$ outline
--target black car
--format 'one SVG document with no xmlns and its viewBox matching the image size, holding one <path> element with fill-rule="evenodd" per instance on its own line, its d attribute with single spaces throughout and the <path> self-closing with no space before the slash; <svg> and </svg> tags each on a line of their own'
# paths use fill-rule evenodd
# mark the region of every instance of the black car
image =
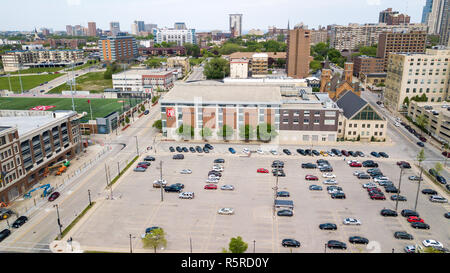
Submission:
<svg viewBox="0 0 450 273">
<path fill-rule="evenodd" d="M 329 165 L 329 162 L 327 160 L 323 159 L 320 159 L 315 162 L 318 164 L 322 164 Z"/>
<path fill-rule="evenodd" d="M 381 210 L 380 214 L 383 216 L 391 216 L 395 217 L 398 216 L 397 212 L 393 210 L 388 209 L 385 209 Z"/>
<path fill-rule="evenodd" d="M 281 210 L 277 212 L 277 215 L 280 216 L 286 216 L 290 217 L 293 216 L 293 211 L 291 210 L 285 209 L 287 210 Z"/>
<path fill-rule="evenodd" d="M 304 168 L 310 169 L 314 169 L 317 168 L 317 165 L 312 163 L 302 163 L 301 167 Z"/>
<path fill-rule="evenodd" d="M 339 191 L 342 191 L 342 187 L 337 186 L 333 185 L 329 186 L 326 187 L 327 191 L 334 190 L 335 189 Z"/>
<path fill-rule="evenodd" d="M 338 193 L 333 193 L 331 194 L 331 198 L 336 199 L 344 199 L 346 198 L 345 194 L 341 192 L 336 192 Z"/>
<path fill-rule="evenodd" d="M 203 148 L 203 152 L 205 153 L 209 153 L 209 149 L 205 146 Z"/>
<path fill-rule="evenodd" d="M 300 247 L 300 245 L 301 245 L 299 241 L 292 239 L 283 239 L 282 242 L 282 246 L 285 247 Z"/>
<path fill-rule="evenodd" d="M 411 165 L 409 163 L 405 162 L 401 163 L 399 166 L 400 168 L 409 169 L 411 168 Z"/>
<path fill-rule="evenodd" d="M 380 154 L 374 151 L 370 153 L 372 156 L 379 158 L 380 156 Z"/>
<path fill-rule="evenodd" d="M 180 153 L 183 152 L 183 151 L 181 147 L 177 146 L 176 149 L 176 151 Z"/>
<path fill-rule="evenodd" d="M 144 159 L 144 161 L 155 161 L 155 157 L 150 156 L 146 156 Z"/>
<path fill-rule="evenodd" d="M 173 156 L 173 159 L 177 159 L 175 160 L 180 159 L 184 159 L 184 155 L 182 154 L 177 154 Z"/>
<path fill-rule="evenodd" d="M 381 177 L 384 176 L 382 172 L 372 172 L 371 174 L 370 172 L 370 176 L 373 178 Z"/>
<path fill-rule="evenodd" d="M 331 249 L 337 248 L 342 249 L 347 249 L 347 247 L 345 243 L 335 240 L 330 240 L 329 242 L 328 240 L 327 247 Z"/>
<path fill-rule="evenodd" d="M 434 177 L 435 177 L 439 175 L 437 171 L 434 169 L 429 169 L 429 173 Z"/>
<path fill-rule="evenodd" d="M 311 156 L 312 154 L 312 150 L 311 149 L 307 149 L 306 148 L 305 153 L 307 156 Z"/>
<path fill-rule="evenodd" d="M 443 176 L 437 175 L 436 178 L 436 180 L 442 184 L 447 184 L 446 180 Z"/>
<path fill-rule="evenodd" d="M 184 184 L 180 183 L 176 183 L 170 186 L 176 186 L 182 188 L 180 189 L 184 189 Z"/>
<path fill-rule="evenodd" d="M 412 240 L 414 239 L 412 235 L 406 232 L 400 231 L 396 232 L 395 231 L 394 236 L 395 238 L 400 239 Z"/>
<path fill-rule="evenodd" d="M 22 225 L 28 221 L 28 218 L 25 216 L 20 216 L 20 217 L 16 219 L 12 225 L 13 228 L 18 228 L 22 226 Z"/>
<path fill-rule="evenodd" d="M 283 170 L 279 170 L 274 172 L 273 171 L 273 176 L 283 177 L 287 176 L 286 175 Z"/>
<path fill-rule="evenodd" d="M 316 156 L 320 156 L 320 155 L 319 151 L 315 150 L 312 150 L 312 154 Z"/>
<path fill-rule="evenodd" d="M 353 157 L 357 157 L 359 155 L 357 154 L 356 153 L 352 151 L 348 151 L 349 155 Z"/>
<path fill-rule="evenodd" d="M 283 149 L 283 152 L 287 155 L 291 155 L 291 154 L 290 150 L 286 149 Z"/>
<path fill-rule="evenodd" d="M 423 142 L 417 142 L 417 145 L 421 147 L 424 147 L 425 146 Z"/>
<path fill-rule="evenodd" d="M 362 163 L 363 167 L 367 167 L 376 168 L 378 167 L 378 164 L 371 160 L 366 160 L 368 161 L 363 161 Z"/>
<path fill-rule="evenodd" d="M 11 231 L 9 229 L 5 229 L 1 231 L 0 234 L 0 242 L 4 240 L 6 238 L 11 234 Z"/>
<path fill-rule="evenodd" d="M 386 186 L 385 189 L 386 192 L 389 193 L 399 193 L 399 190 L 394 186 Z"/>
<path fill-rule="evenodd" d="M 422 192 L 423 194 L 436 195 L 437 195 L 437 192 L 435 190 L 429 189 L 423 189 Z"/>
<path fill-rule="evenodd" d="M 215 159 L 214 162 L 215 163 L 225 163 L 225 160 L 220 158 L 219 159 Z"/>
<path fill-rule="evenodd" d="M 319 170 L 322 172 L 332 172 L 333 170 L 333 168 L 332 167 L 328 165 L 324 165 L 324 166 L 319 167 Z"/>
<path fill-rule="evenodd" d="M 273 161 L 273 162 L 271 166 L 273 168 L 283 168 L 284 166 L 284 162 L 282 161 L 277 160 Z"/>
<path fill-rule="evenodd" d="M 353 244 L 368 244 L 369 242 L 370 241 L 366 238 L 359 236 L 352 236 L 350 237 L 349 238 L 349 242 Z"/>
<path fill-rule="evenodd" d="M 175 152 L 175 150 L 171 145 L 169 148 L 170 152 Z"/>
<path fill-rule="evenodd" d="M 193 153 L 197 152 L 196 151 L 194 147 L 189 147 L 189 151 Z"/>
<path fill-rule="evenodd" d="M 213 150 L 215 148 L 210 144 L 208 143 L 207 142 L 204 146 L 208 148 L 209 150 Z"/>
<path fill-rule="evenodd" d="M 419 214 L 416 212 L 412 210 L 405 209 L 401 211 L 401 215 L 405 217 L 407 217 L 414 216 L 419 217 Z"/>
<path fill-rule="evenodd" d="M 388 154 L 384 152 L 381 152 L 378 154 L 384 158 L 389 158 L 389 155 Z"/>
<path fill-rule="evenodd" d="M 186 153 L 190 152 L 189 151 L 187 147 L 182 147 L 182 151 Z"/>
<path fill-rule="evenodd" d="M 361 157 L 365 157 L 365 154 L 364 153 L 360 151 L 358 151 L 354 152 L 358 155 L 357 156 Z"/>
<path fill-rule="evenodd" d="M 305 150 L 301 149 L 297 149 L 296 151 L 300 154 L 304 156 L 306 155 Z"/>
<path fill-rule="evenodd" d="M 325 224 L 320 224 L 319 227 L 321 230 L 337 230 L 337 225 L 332 223 L 323 223 Z"/>
<path fill-rule="evenodd" d="M 208 176 L 213 175 L 220 177 L 222 176 L 221 172 L 216 171 L 212 170 L 213 171 L 209 171 Z"/>
<path fill-rule="evenodd" d="M 149 110 L 145 110 L 144 113 L 144 115 L 148 115 L 149 114 Z"/>
<path fill-rule="evenodd" d="M 370 179 L 371 177 L 371 176 L 365 173 L 361 173 L 357 175 L 358 179 Z"/>
<path fill-rule="evenodd" d="M 313 190 L 320 191 L 322 190 L 322 187 L 317 185 L 310 185 L 309 188 L 309 190 Z"/>
<path fill-rule="evenodd" d="M 413 222 L 412 224 L 411 222 L 411 226 L 412 228 L 421 229 L 430 229 L 430 226 L 428 224 L 419 222 Z"/>
<path fill-rule="evenodd" d="M 450 219 L 450 212 L 448 212 L 444 214 L 444 217 Z"/>
<path fill-rule="evenodd" d="M 171 185 L 164 188 L 165 193 L 166 192 L 181 192 L 182 190 L 182 188 L 176 185 Z"/>
<path fill-rule="evenodd" d="M 447 191 L 450 191 L 450 184 L 447 184 L 446 187 Z"/>
<path fill-rule="evenodd" d="M 196 146 L 195 148 L 198 153 L 203 153 L 203 149 L 199 146 Z"/>
<path fill-rule="evenodd" d="M 405 196 L 397 195 L 393 195 L 389 198 L 391 198 L 391 200 L 395 201 L 399 200 L 397 201 L 407 201 L 407 198 Z"/>
<path fill-rule="evenodd" d="M 281 191 L 277 192 L 277 197 L 290 197 L 290 193 L 286 191 Z"/>
</svg>

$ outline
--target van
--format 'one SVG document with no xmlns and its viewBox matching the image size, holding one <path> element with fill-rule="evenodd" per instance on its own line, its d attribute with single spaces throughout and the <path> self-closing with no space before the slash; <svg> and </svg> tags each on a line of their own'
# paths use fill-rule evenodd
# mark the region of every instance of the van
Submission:
<svg viewBox="0 0 450 273">
<path fill-rule="evenodd" d="M 179 194 L 179 198 L 184 199 L 193 199 L 195 195 L 194 196 L 194 192 L 183 192 Z"/>
</svg>

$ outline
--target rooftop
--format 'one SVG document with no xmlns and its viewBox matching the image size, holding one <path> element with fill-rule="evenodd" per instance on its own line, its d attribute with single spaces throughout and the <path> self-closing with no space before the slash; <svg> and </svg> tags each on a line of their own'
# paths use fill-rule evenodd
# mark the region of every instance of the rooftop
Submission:
<svg viewBox="0 0 450 273">
<path fill-rule="evenodd" d="M 175 84 L 174 88 L 165 95 L 161 102 L 162 103 L 178 102 L 183 103 L 193 103 L 199 101 L 211 103 L 232 103 L 239 104 L 237 103 L 270 104 L 280 104 L 281 102 L 280 88 L 275 86 L 234 85 L 229 85 L 218 82 L 211 82 L 207 84 L 197 84 L 193 83 L 189 84 Z"/>
<path fill-rule="evenodd" d="M 174 71 L 174 69 L 167 69 L 169 70 L 163 69 L 165 70 L 157 69 L 130 69 L 132 70 L 128 70 L 113 74 L 113 78 L 115 76 L 125 76 L 126 78 L 126 75 L 142 75 L 140 76 L 149 75 L 164 75 L 175 72 Z"/>
</svg>

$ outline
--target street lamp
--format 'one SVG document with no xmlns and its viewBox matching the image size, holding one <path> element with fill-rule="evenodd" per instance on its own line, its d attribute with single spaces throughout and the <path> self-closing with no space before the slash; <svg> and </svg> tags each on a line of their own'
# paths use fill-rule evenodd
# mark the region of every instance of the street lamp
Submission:
<svg viewBox="0 0 450 273">
<path fill-rule="evenodd" d="M 401 181 L 403 170 L 403 165 L 400 165 L 400 172 L 399 185 L 396 201 L 396 212 L 398 208 L 399 194 L 400 196 Z"/>
<path fill-rule="evenodd" d="M 57 215 L 57 223 L 59 227 L 60 233 L 60 238 L 62 238 L 62 225 L 60 220 L 59 209 L 58 204 L 56 204 L 52 207 L 56 207 Z"/>
<path fill-rule="evenodd" d="M 136 145 L 137 155 L 139 156 L 138 142 L 138 138 L 139 137 L 135 136 L 136 140 Z"/>
<path fill-rule="evenodd" d="M 253 240 L 253 253 L 255 253 L 255 248 L 256 240 Z"/>
<path fill-rule="evenodd" d="M 130 253 L 132 253 L 132 239 L 137 238 L 134 236 L 131 235 L 133 234 L 129 234 L 130 244 Z"/>
<path fill-rule="evenodd" d="M 92 205 L 91 198 L 90 191 L 88 188 L 89 205 L 91 206 Z"/>
</svg>

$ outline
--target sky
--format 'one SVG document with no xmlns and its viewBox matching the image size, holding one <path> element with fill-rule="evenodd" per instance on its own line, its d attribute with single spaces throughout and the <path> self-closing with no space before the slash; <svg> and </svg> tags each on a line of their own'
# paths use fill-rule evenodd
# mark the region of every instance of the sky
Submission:
<svg viewBox="0 0 450 273">
<path fill-rule="evenodd" d="M 188 28 L 193 28 L 197 31 L 216 30 L 229 31 L 229 13 L 243 13 L 243 30 L 258 29 L 267 30 L 268 26 L 275 26 L 279 28 L 286 28 L 289 19 L 291 27 L 298 23 L 302 22 L 310 28 L 315 28 L 319 25 L 325 26 L 331 24 L 347 25 L 349 23 L 377 23 L 380 11 L 389 7 L 411 16 L 411 23 L 420 22 L 426 0 L 24 0 L 18 1 L 0 0 L 2 12 L 0 18 L 0 31 L 10 31 L 17 30 L 30 31 L 36 28 L 49 28 L 55 31 L 64 30 L 66 25 L 81 25 L 87 27 L 87 22 L 92 21 L 97 22 L 97 28 L 108 30 L 110 21 L 119 21 L 121 30 L 130 31 L 134 20 L 145 21 L 145 23 L 156 23 L 160 27 L 173 27 L 173 22 L 185 22 Z"/>
</svg>

